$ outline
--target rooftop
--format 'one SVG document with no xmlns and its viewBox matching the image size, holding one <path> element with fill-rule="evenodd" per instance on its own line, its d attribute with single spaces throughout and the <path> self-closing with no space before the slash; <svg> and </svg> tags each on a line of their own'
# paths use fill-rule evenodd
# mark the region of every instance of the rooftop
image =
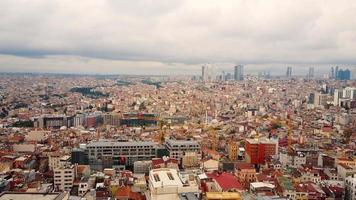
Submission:
<svg viewBox="0 0 356 200">
<path fill-rule="evenodd" d="M 220 200 L 227 199 L 241 199 L 241 197 L 239 193 L 235 192 L 208 192 L 206 193 L 207 199 L 222 199 Z"/>
<path fill-rule="evenodd" d="M 153 142 L 147 141 L 129 141 L 125 142 L 111 141 L 96 141 L 88 144 L 87 147 L 98 147 L 96 146 L 104 147 L 121 146 L 154 146 L 157 145 Z"/>
<path fill-rule="evenodd" d="M 208 177 L 214 179 L 221 187 L 224 191 L 227 191 L 233 189 L 237 189 L 241 190 L 242 188 L 241 184 L 240 183 L 234 175 L 226 172 L 218 173 L 214 173 L 216 172 L 208 174 L 207 175 Z"/>
<path fill-rule="evenodd" d="M 64 199 L 65 194 L 63 193 L 51 193 L 47 194 L 43 193 L 19 193 L 13 192 L 15 193 L 9 192 L 5 192 L 0 194 L 0 200 L 20 200 L 27 199 L 46 200 L 60 200 Z"/>
<path fill-rule="evenodd" d="M 182 181 L 178 175 L 178 174 L 177 170 L 173 169 L 163 168 L 159 168 L 161 169 L 155 169 L 150 171 L 149 177 L 152 184 L 154 188 L 163 187 L 163 186 L 167 187 L 171 186 L 182 187 L 183 185 Z"/>
<path fill-rule="evenodd" d="M 274 189 L 275 187 L 273 184 L 261 182 L 253 182 L 252 184 L 251 182 L 251 187 L 254 188 L 260 188 L 265 187 L 269 188 Z"/>
</svg>

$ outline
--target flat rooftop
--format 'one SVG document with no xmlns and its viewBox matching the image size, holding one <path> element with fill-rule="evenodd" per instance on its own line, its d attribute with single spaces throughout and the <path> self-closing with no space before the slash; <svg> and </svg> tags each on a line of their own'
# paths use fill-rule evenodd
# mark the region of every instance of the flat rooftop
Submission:
<svg viewBox="0 0 356 200">
<path fill-rule="evenodd" d="M 110 141 L 96 141 L 88 144 L 87 147 L 104 147 L 121 146 L 156 146 L 156 143 L 148 141 L 130 141 L 126 142 Z"/>
<path fill-rule="evenodd" d="M 41 193 L 9 193 L 5 192 L 0 194 L 0 200 L 22 200 L 27 199 L 46 200 L 62 200 L 64 197 L 64 195 L 60 193 L 51 193 L 47 194 Z"/>
<path fill-rule="evenodd" d="M 168 143 L 174 145 L 198 145 L 198 142 L 194 140 L 180 140 L 170 139 L 166 139 L 166 143 Z"/>
<path fill-rule="evenodd" d="M 208 192 L 206 193 L 207 199 L 219 199 L 223 200 L 224 199 L 229 200 L 233 200 L 231 199 L 237 200 L 241 199 L 241 197 L 239 193 L 235 192 Z"/>
<path fill-rule="evenodd" d="M 182 187 L 183 185 L 183 184 L 178 174 L 177 170 L 173 169 L 163 168 L 158 168 L 160 169 L 155 169 L 151 170 L 149 176 L 150 176 L 150 180 L 154 188 L 163 187 L 169 187 L 173 186 L 178 187 Z"/>
</svg>

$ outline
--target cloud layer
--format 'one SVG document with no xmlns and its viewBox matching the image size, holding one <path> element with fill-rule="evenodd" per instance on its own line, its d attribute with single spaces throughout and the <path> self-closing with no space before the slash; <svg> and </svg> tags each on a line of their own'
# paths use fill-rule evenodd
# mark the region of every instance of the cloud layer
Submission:
<svg viewBox="0 0 356 200">
<path fill-rule="evenodd" d="M 273 66 L 307 66 L 356 65 L 356 0 L 297 0 L 230 0 L 219 1 L 199 0 L 164 0 L 160 1 L 144 0 L 121 1 L 117 0 L 50 0 L 0 0 L 0 71 L 14 71 L 79 72 L 86 70 L 90 73 L 99 73 L 104 69 L 111 73 L 143 73 L 155 71 L 159 74 L 170 73 L 198 73 L 201 63 L 223 63 L 222 65 L 244 64 L 251 67 L 251 70 L 267 69 Z"/>
</svg>

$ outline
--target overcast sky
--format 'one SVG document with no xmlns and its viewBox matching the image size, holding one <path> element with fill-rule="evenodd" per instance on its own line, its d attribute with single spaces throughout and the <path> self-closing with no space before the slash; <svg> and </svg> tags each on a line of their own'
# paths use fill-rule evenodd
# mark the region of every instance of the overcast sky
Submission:
<svg viewBox="0 0 356 200">
<path fill-rule="evenodd" d="M 254 73 L 263 70 L 284 74 L 286 66 L 292 66 L 295 73 L 306 74 L 308 66 L 314 66 L 317 72 L 326 73 L 331 66 L 339 65 L 345 68 L 356 66 L 356 0 L 218 0 L 214 1 L 200 0 L 90 0 L 0 0 L 0 72 L 43 72 L 127 74 L 199 74 L 202 64 L 211 63 L 222 69 L 231 69 L 236 63 L 245 65 L 245 71 Z"/>
</svg>

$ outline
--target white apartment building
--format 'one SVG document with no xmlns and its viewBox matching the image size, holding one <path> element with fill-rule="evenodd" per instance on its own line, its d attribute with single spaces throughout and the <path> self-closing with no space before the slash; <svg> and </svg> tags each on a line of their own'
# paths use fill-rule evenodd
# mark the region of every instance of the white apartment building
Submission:
<svg viewBox="0 0 356 200">
<path fill-rule="evenodd" d="M 68 191 L 72 188 L 75 177 L 75 168 L 73 165 L 71 166 L 62 167 L 54 169 L 54 181 L 55 189 L 57 189 L 61 191 Z"/>
<path fill-rule="evenodd" d="M 354 176 L 348 176 L 345 180 L 345 200 L 352 200 L 356 199 L 356 175 L 352 175 Z"/>
<path fill-rule="evenodd" d="M 190 194 L 191 196 L 192 194 L 196 197 L 199 197 L 199 186 L 196 181 L 194 176 L 183 177 L 176 169 L 161 168 L 159 169 L 155 169 L 150 171 L 149 176 L 149 191 L 146 192 L 146 200 L 164 200 L 168 199 L 171 200 L 180 200 L 179 196 Z"/>
<path fill-rule="evenodd" d="M 55 168 L 59 168 L 60 164 L 60 157 L 62 156 L 58 155 L 50 155 L 48 156 L 49 160 L 49 168 L 50 170 L 54 170 Z"/>
</svg>

